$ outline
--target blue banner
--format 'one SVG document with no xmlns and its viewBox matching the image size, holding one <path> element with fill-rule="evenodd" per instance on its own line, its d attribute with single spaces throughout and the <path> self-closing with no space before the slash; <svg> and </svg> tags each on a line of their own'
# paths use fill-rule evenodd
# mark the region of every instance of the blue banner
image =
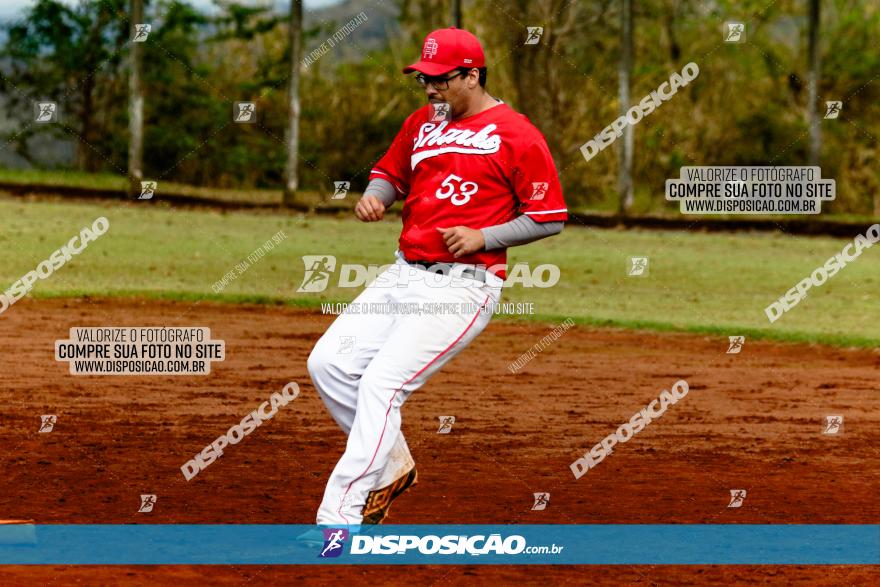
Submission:
<svg viewBox="0 0 880 587">
<path fill-rule="evenodd" d="M 687 564 L 814 564 L 825 565 L 880 564 L 880 525 L 417 525 L 386 525 L 357 528 L 296 525 L 55 525 L 9 524 L 0 526 L 0 564 L 71 564 L 75 565 L 170 564 L 534 564 L 621 564 Z"/>
</svg>

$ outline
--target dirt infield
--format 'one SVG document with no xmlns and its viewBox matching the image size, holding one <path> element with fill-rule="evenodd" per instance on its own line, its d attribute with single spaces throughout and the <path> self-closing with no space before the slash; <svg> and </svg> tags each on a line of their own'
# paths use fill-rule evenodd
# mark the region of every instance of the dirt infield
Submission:
<svg viewBox="0 0 880 587">
<path fill-rule="evenodd" d="M 410 398 L 403 411 L 403 429 L 419 467 L 420 485 L 396 502 L 390 523 L 876 523 L 880 520 L 880 397 L 877 380 L 880 352 L 747 340 L 741 354 L 727 354 L 726 338 L 574 327 L 514 375 L 506 368 L 555 326 L 494 320 L 475 342 Z M 333 318 L 288 307 L 171 302 L 137 299 L 22 300 L 0 316 L 2 386 L 0 518 L 31 518 L 40 523 L 312 523 L 328 476 L 346 440 L 326 413 L 306 373 L 306 356 Z M 362 578 L 376 584 L 458 584 L 468 579 L 512 581 L 523 576 L 563 583 L 861 583 L 877 570 L 864 567 L 426 567 L 187 567 L 0 567 L 0 584 L 135 582 L 139 584 L 216 582 L 220 584 L 330 582 Z M 210 326 L 213 338 L 226 341 L 227 360 L 213 365 L 210 376 L 70 376 L 67 364 L 54 361 L 54 340 L 66 338 L 71 326 L 175 326 Z M 568 464 L 682 377 L 691 385 L 687 396 L 580 479 L 574 479 Z M 187 483 L 179 467 L 290 380 L 300 384 L 301 396 Z M 843 414 L 845 425 L 840 435 L 822 435 L 824 415 Z M 137 513 L 143 492 L 159 496 L 153 513 Z M 534 491 L 552 494 L 546 511 L 531 511 Z M 748 490 L 742 508 L 727 508 L 731 488 Z M 41 413 L 58 415 L 52 433 L 38 433 Z M 440 415 L 457 416 L 451 434 L 437 434 Z"/>
</svg>

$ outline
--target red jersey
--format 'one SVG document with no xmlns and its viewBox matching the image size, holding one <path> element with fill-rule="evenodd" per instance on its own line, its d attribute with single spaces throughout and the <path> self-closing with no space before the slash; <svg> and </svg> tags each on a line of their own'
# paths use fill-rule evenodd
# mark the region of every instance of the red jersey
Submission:
<svg viewBox="0 0 880 587">
<path fill-rule="evenodd" d="M 502 103 L 472 116 L 449 121 L 431 122 L 432 108 L 429 103 L 409 116 L 387 152 L 370 172 L 370 180 L 377 178 L 388 180 L 396 188 L 399 199 L 405 199 L 402 213 L 403 227 L 399 241 L 400 250 L 408 260 L 478 264 L 487 266 L 507 264 L 506 249 L 478 252 L 455 259 L 448 250 L 437 227 L 449 228 L 459 225 L 477 229 L 505 223 L 524 213 L 536 222 L 565 221 L 568 217 L 555 165 L 543 135 L 526 117 Z M 506 271 L 493 270 L 499 277 L 504 278 Z"/>
</svg>

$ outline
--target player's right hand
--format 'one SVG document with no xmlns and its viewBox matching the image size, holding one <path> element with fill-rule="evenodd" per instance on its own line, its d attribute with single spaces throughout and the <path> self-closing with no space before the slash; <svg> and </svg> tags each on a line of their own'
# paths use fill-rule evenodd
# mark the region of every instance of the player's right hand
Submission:
<svg viewBox="0 0 880 587">
<path fill-rule="evenodd" d="M 385 206 L 381 200 L 375 196 L 367 195 L 359 200 L 355 208 L 355 213 L 358 219 L 364 222 L 373 222 L 381 220 L 384 216 Z"/>
</svg>

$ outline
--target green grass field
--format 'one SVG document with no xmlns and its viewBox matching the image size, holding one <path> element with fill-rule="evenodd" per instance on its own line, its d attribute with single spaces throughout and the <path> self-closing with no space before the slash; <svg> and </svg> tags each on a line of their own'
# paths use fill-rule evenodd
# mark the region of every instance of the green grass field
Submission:
<svg viewBox="0 0 880 587">
<path fill-rule="evenodd" d="M 869 249 L 771 326 L 762 310 L 846 245 L 846 239 L 793 237 L 782 234 L 695 234 L 671 232 L 601 230 L 570 226 L 560 236 L 511 250 L 509 262 L 554 263 L 562 269 L 560 283 L 551 289 L 507 287 L 504 301 L 534 302 L 535 319 L 556 323 L 570 316 L 578 323 L 749 336 L 856 346 L 880 345 L 880 303 L 877 292 L 880 275 L 880 249 Z M 360 290 L 330 288 L 321 294 L 296 293 L 304 273 L 302 254 L 335 254 L 339 263 L 383 264 L 392 262 L 400 225 L 398 216 L 374 225 L 328 217 L 176 210 L 159 206 L 140 207 L 133 203 L 98 205 L 0 199 L 0 287 L 3 291 L 102 214 L 110 220 L 110 230 L 46 280 L 37 281 L 30 295 L 37 297 L 84 295 L 143 295 L 186 300 L 206 299 L 234 302 L 247 301 L 315 306 L 323 301 L 351 301 Z M 211 286 L 281 229 L 288 237 L 216 295 Z M 650 260 L 648 277 L 627 277 L 626 272 L 629 256 L 647 256 Z"/>
</svg>

